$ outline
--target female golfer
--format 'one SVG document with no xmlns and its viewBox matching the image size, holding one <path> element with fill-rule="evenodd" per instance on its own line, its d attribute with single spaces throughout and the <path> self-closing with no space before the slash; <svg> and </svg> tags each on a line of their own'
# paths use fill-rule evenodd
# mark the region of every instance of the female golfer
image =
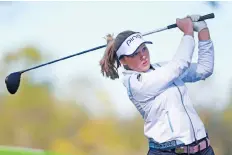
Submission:
<svg viewBox="0 0 232 155">
<path fill-rule="evenodd" d="M 150 64 L 149 51 L 145 44 L 151 44 L 152 42 L 144 40 L 140 32 L 127 31 L 121 32 L 114 40 L 111 35 L 107 35 L 107 47 L 104 55 L 100 62 L 102 74 L 114 80 L 119 77 L 118 68 L 123 65 L 123 83 L 128 92 L 128 96 L 142 116 L 144 120 L 144 133 L 149 142 L 149 148 L 148 155 L 170 155 L 183 154 L 206 155 L 214 155 L 213 149 L 210 145 L 210 141 L 203 123 L 194 108 L 191 102 L 188 91 L 185 85 L 186 82 L 196 82 L 200 80 L 204 80 L 212 75 L 214 67 L 214 48 L 210 37 L 209 30 L 205 21 L 197 22 L 200 16 L 198 15 L 192 15 L 182 19 L 177 19 L 176 23 L 178 27 L 183 33 L 180 43 L 173 58 L 167 62 Z M 194 32 L 198 32 L 198 63 L 191 63 L 195 47 Z"/>
</svg>

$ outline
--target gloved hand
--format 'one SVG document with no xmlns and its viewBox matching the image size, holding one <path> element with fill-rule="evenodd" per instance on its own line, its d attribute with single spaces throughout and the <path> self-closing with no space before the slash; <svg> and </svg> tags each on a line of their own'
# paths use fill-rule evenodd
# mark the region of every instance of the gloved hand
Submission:
<svg viewBox="0 0 232 155">
<path fill-rule="evenodd" d="M 200 17 L 200 15 L 188 15 L 187 17 L 191 19 L 193 23 L 193 28 L 195 32 L 199 32 L 204 29 L 207 28 L 207 25 L 205 21 L 198 21 Z"/>
</svg>

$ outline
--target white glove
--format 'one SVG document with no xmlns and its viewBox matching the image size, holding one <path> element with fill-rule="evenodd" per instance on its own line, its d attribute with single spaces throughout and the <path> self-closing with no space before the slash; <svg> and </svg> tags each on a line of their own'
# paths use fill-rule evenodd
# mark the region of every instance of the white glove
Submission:
<svg viewBox="0 0 232 155">
<path fill-rule="evenodd" d="M 199 32 L 204 29 L 207 28 L 207 25 L 205 21 L 198 21 L 200 17 L 200 15 L 188 15 L 187 17 L 191 19 L 193 23 L 193 27 L 194 31 Z"/>
</svg>

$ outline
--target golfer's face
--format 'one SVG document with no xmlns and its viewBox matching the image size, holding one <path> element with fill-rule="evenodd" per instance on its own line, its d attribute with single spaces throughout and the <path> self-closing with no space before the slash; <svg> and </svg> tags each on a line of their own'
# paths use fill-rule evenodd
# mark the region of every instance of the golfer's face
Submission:
<svg viewBox="0 0 232 155">
<path fill-rule="evenodd" d="M 141 72 L 147 71 L 150 67 L 150 59 L 149 52 L 145 44 L 142 44 L 139 48 L 134 54 L 130 56 L 126 56 L 124 57 L 125 59 L 125 64 L 127 64 L 130 69 Z"/>
</svg>

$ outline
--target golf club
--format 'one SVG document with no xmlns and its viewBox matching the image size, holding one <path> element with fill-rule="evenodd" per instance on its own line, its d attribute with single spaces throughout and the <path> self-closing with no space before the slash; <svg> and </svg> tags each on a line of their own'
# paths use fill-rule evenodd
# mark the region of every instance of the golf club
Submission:
<svg viewBox="0 0 232 155">
<path fill-rule="evenodd" d="M 108 44 L 104 45 L 89 49 L 90 50 L 83 51 L 72 55 L 55 60 L 39 65 L 31 68 L 16 72 L 10 74 L 6 77 L 5 82 L 7 89 L 10 94 L 15 94 L 17 91 L 20 85 L 21 74 L 31 70 L 45 66 L 59 61 L 63 60 L 79 55 L 89 52 L 106 47 L 107 45 Z M 177 26 L 177 24 L 173 24 L 165 27 L 161 28 L 151 31 L 147 32 L 141 35 L 143 35 L 144 36 L 155 33 L 163 31 L 169 29 L 176 28 Z M 214 14 L 215 13 L 211 13 L 200 17 L 199 21 L 200 21 L 213 18 L 215 17 Z"/>
</svg>

